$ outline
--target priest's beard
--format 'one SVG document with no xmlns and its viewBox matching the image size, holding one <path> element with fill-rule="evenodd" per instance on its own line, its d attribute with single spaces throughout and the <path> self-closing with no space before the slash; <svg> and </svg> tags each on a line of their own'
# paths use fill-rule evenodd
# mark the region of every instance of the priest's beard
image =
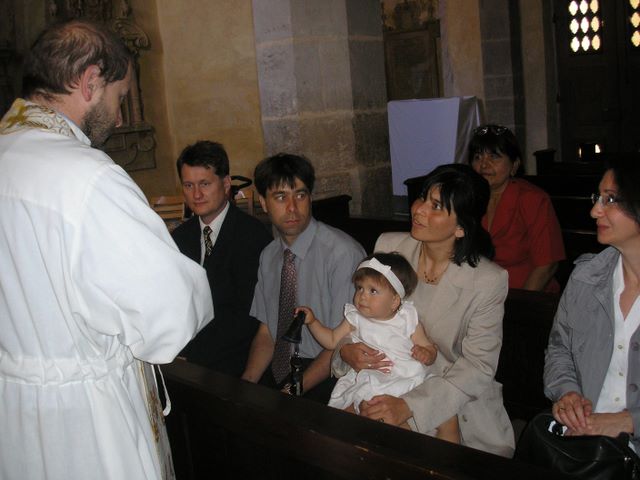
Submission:
<svg viewBox="0 0 640 480">
<path fill-rule="evenodd" d="M 111 117 L 105 105 L 104 100 L 102 100 L 89 110 L 84 116 L 82 129 L 85 134 L 91 140 L 92 146 L 99 147 L 103 145 L 114 131 L 117 120 Z"/>
</svg>

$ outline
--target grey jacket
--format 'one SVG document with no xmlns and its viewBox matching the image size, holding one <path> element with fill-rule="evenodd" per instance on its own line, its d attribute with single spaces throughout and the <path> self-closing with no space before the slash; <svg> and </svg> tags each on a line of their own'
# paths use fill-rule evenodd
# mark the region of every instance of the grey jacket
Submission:
<svg viewBox="0 0 640 480">
<path fill-rule="evenodd" d="M 545 395 L 554 402 L 569 391 L 577 391 L 595 404 L 599 397 L 613 352 L 614 326 L 613 273 L 619 257 L 619 252 L 611 247 L 596 255 L 590 253 L 579 258 L 560 301 L 550 336 L 545 360 L 544 379 Z M 628 411 L 632 414 L 635 434 L 631 441 L 640 448 L 640 328 L 633 333 L 628 350 L 628 382 L 626 398 Z"/>
</svg>

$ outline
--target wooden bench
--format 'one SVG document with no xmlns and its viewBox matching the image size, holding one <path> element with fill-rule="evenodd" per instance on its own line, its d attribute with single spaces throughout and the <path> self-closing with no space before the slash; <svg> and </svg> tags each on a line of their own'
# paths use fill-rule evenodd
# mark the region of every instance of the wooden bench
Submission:
<svg viewBox="0 0 640 480">
<path fill-rule="evenodd" d="M 343 478 L 406 478 L 495 479 L 562 478 L 517 462 L 374 422 L 303 399 L 295 398 L 178 360 L 163 368 L 173 407 L 167 423 L 171 441 L 176 472 L 179 479 L 232 478 L 282 479 L 296 477 L 308 479 Z M 558 295 L 510 289 L 505 305 L 503 344 L 496 377 L 503 385 L 504 403 L 510 418 L 523 424 L 550 404 L 543 394 L 542 376 L 546 344 L 558 301 Z"/>
<path fill-rule="evenodd" d="M 291 478 L 318 479 L 494 479 L 559 479 L 565 477 L 508 459 L 369 420 L 304 399 L 292 397 L 181 361 L 162 367 L 173 406 L 167 421 L 177 479 L 184 480 L 219 478 L 224 479 L 287 479 Z"/>
</svg>

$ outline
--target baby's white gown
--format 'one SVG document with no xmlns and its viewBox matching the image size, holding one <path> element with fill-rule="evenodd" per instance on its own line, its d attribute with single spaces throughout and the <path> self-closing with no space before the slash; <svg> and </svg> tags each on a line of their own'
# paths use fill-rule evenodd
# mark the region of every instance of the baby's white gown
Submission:
<svg viewBox="0 0 640 480">
<path fill-rule="evenodd" d="M 411 350 L 414 344 L 410 337 L 414 333 L 418 323 L 418 314 L 412 302 L 405 301 L 392 319 L 379 321 L 367 318 L 360 314 L 353 304 L 345 304 L 344 315 L 348 322 L 356 328 L 351 333 L 354 343 L 361 342 L 385 354 L 393 363 L 390 374 L 371 369 L 364 369 L 357 373 L 352 369 L 338 380 L 333 390 L 328 405 L 342 410 L 353 404 L 358 413 L 360 401 L 371 399 L 375 395 L 387 394 L 397 396 L 404 394 L 423 382 L 429 370 L 426 366 L 411 357 Z"/>
</svg>

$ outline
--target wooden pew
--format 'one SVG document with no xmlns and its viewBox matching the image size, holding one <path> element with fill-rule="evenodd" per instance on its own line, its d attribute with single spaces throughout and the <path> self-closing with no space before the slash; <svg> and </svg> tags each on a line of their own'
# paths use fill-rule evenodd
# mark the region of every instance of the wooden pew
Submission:
<svg viewBox="0 0 640 480">
<path fill-rule="evenodd" d="M 173 406 L 167 421 L 177 478 L 181 480 L 206 479 L 287 479 L 292 478 L 317 479 L 419 479 L 559 479 L 565 477 L 514 461 L 359 417 L 304 399 L 292 397 L 181 361 L 162 367 Z"/>
<path fill-rule="evenodd" d="M 545 175 L 525 176 L 524 179 L 544 190 L 549 195 L 562 229 L 587 230 L 595 232 L 595 222 L 590 216 L 592 205 L 590 195 L 597 191 L 599 182 L 602 175 L 599 173 L 590 175 L 561 175 L 555 174 Z"/>
<path fill-rule="evenodd" d="M 574 267 L 574 261 L 581 255 L 585 253 L 598 253 L 607 247 L 597 242 L 597 233 L 592 230 L 570 229 L 563 229 L 562 233 L 566 256 L 566 259 L 560 262 L 555 276 L 563 289 L 565 286 Z"/>
<path fill-rule="evenodd" d="M 411 226 L 409 217 L 393 219 L 385 218 L 350 217 L 348 222 L 341 228 L 360 243 L 368 254 L 373 253 L 375 243 L 379 236 L 384 232 L 405 231 L 409 231 Z"/>
<path fill-rule="evenodd" d="M 179 479 L 211 478 L 214 471 L 216 478 L 251 478 L 282 479 L 296 476 L 307 479 L 342 478 L 496 478 L 560 478 L 516 462 L 374 422 L 303 399 L 298 399 L 181 361 L 163 367 L 173 407 L 167 423 L 172 445 L 175 468 Z M 496 377 L 502 384 L 505 407 L 512 420 L 523 424 L 551 404 L 543 395 L 542 377 L 545 348 L 559 297 L 555 294 L 510 290 L 505 305 L 503 344 Z"/>
<path fill-rule="evenodd" d="M 544 353 L 547 346 L 549 335 L 559 300 L 559 295 L 541 292 L 534 292 L 510 288 L 505 304 L 505 313 L 503 321 L 503 342 L 496 374 L 496 378 L 503 386 L 503 400 L 508 413 L 512 421 L 520 420 L 524 423 L 530 420 L 533 416 L 551 405 L 544 395 L 543 386 Z"/>
<path fill-rule="evenodd" d="M 312 201 L 312 212 L 315 219 L 333 226 L 340 229 L 344 229 L 345 225 L 349 222 L 349 204 L 351 197 L 347 195 L 339 195 L 337 196 Z"/>
</svg>

